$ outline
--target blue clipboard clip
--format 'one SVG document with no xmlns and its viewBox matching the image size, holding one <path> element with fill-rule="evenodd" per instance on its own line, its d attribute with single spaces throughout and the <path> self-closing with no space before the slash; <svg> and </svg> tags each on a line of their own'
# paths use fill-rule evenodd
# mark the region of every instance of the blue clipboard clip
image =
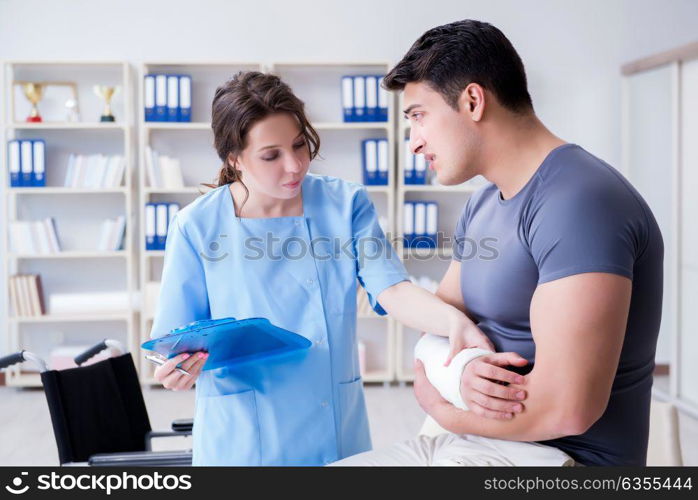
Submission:
<svg viewBox="0 0 698 500">
<path fill-rule="evenodd" d="M 185 352 L 205 351 L 210 355 L 201 370 L 208 370 L 226 366 L 237 366 L 248 363 L 264 361 L 283 355 L 308 349 L 313 344 L 307 338 L 274 325 L 264 318 L 252 318 L 241 320 L 230 318 L 199 320 L 174 329 L 167 335 L 144 342 L 141 346 L 144 350 L 156 351 L 169 359 Z"/>
</svg>

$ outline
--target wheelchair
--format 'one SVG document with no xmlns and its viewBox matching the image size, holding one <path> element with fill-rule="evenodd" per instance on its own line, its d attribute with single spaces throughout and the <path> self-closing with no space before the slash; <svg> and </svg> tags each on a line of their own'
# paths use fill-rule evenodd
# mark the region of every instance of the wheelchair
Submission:
<svg viewBox="0 0 698 500">
<path fill-rule="evenodd" d="M 192 466 L 192 450 L 162 451 L 152 451 L 153 438 L 190 436 L 193 428 L 193 419 L 180 419 L 172 421 L 171 431 L 152 431 L 140 384 L 132 357 L 120 342 L 112 339 L 106 339 L 73 358 L 78 367 L 61 370 L 51 370 L 43 360 L 35 354 L 25 350 L 0 358 L 0 369 L 24 362 L 30 362 L 39 367 L 41 379 L 47 401 L 61 466 L 78 465 L 101 466 Z M 82 367 L 86 361 L 107 348 L 116 349 L 120 354 Z"/>
</svg>

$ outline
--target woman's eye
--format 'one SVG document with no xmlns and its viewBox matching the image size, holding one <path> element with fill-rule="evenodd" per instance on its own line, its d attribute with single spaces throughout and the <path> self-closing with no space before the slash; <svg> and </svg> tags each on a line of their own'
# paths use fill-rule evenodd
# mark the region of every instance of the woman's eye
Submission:
<svg viewBox="0 0 698 500">
<path fill-rule="evenodd" d="M 305 140 L 298 143 L 294 144 L 294 149 L 298 149 L 302 148 L 306 145 L 306 141 Z"/>
<path fill-rule="evenodd" d="M 273 161 L 277 159 L 279 155 L 277 154 L 279 153 L 274 153 L 274 154 L 261 158 L 265 161 Z"/>
</svg>

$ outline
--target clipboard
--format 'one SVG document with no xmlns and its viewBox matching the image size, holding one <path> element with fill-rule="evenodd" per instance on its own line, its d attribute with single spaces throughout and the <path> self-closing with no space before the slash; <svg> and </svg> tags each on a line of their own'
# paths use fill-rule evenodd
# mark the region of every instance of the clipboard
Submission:
<svg viewBox="0 0 698 500">
<path fill-rule="evenodd" d="M 313 343 L 307 338 L 274 325 L 264 318 L 252 318 L 240 320 L 230 317 L 221 319 L 196 321 L 173 330 L 167 335 L 144 342 L 141 346 L 144 349 L 158 352 L 166 357 L 171 358 L 185 352 L 207 351 L 210 355 L 201 370 L 208 370 L 226 366 L 228 367 L 263 361 L 283 355 L 308 349 Z"/>
</svg>

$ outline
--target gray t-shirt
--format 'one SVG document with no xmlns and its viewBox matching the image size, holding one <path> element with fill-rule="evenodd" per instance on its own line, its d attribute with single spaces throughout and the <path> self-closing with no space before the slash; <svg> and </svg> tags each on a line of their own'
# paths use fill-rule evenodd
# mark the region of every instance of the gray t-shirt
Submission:
<svg viewBox="0 0 698 500">
<path fill-rule="evenodd" d="M 574 144 L 565 144 L 552 150 L 530 180 L 514 197 L 503 201 L 496 185 L 489 184 L 473 194 L 466 204 L 455 231 L 454 258 L 461 261 L 461 288 L 466 309 L 499 352 L 514 351 L 530 362 L 522 369 L 509 367 L 520 373 L 528 373 L 535 363 L 535 345 L 531 333 L 529 311 L 532 297 L 537 285 L 571 275 L 589 272 L 613 273 L 632 279 L 632 296 L 625 338 L 607 409 L 586 433 L 542 442 L 561 449 L 584 465 L 645 465 L 648 439 L 650 396 L 657 338 L 661 319 L 663 280 L 663 242 L 659 228 L 646 202 L 622 175 L 606 163 Z"/>
</svg>

